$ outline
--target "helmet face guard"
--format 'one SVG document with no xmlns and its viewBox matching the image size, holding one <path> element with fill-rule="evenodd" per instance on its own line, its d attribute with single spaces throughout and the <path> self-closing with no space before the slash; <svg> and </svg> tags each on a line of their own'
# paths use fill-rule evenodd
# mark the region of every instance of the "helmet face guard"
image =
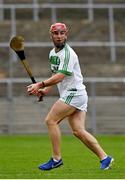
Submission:
<svg viewBox="0 0 125 180">
<path fill-rule="evenodd" d="M 55 23 L 51 25 L 50 30 L 51 33 L 58 31 L 68 32 L 68 29 L 64 23 Z"/>
</svg>

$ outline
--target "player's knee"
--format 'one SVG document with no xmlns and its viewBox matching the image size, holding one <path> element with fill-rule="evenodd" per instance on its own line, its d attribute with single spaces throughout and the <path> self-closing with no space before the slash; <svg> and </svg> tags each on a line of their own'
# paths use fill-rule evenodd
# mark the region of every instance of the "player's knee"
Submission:
<svg viewBox="0 0 125 180">
<path fill-rule="evenodd" d="M 47 126 L 51 124 L 52 124 L 52 120 L 48 117 L 46 117 L 45 122 Z"/>
<path fill-rule="evenodd" d="M 57 123 L 56 122 L 53 118 L 47 117 L 46 116 L 45 122 L 47 126 L 53 125 Z"/>
</svg>

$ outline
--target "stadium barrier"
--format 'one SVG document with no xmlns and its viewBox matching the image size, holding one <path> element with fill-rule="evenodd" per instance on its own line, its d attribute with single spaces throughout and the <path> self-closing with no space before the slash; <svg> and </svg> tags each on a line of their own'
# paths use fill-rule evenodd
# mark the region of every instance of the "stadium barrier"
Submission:
<svg viewBox="0 0 125 180">
<path fill-rule="evenodd" d="M 18 133 L 46 133 L 47 130 L 43 121 L 44 121 L 45 116 L 49 110 L 51 106 L 58 97 L 56 96 L 47 96 L 42 103 L 38 103 L 35 97 L 31 97 L 27 96 L 24 91 L 25 96 L 23 93 L 19 96 L 14 96 L 13 85 L 16 83 L 20 84 L 25 83 L 30 83 L 30 80 L 27 78 L 11 78 L 13 79 L 7 78 L 9 79 L 4 79 L 0 80 L 0 84 L 6 84 L 6 96 L 1 97 L 0 106 L 0 112 L 1 116 L 0 121 L 0 133 L 11 133 L 9 134 Z M 84 80 L 85 84 L 90 82 L 91 90 L 89 97 L 89 103 L 87 119 L 87 128 L 94 133 L 124 133 L 125 122 L 124 121 L 125 112 L 123 108 L 125 104 L 125 100 L 124 96 L 97 96 L 96 91 L 96 84 L 99 83 L 101 85 L 108 82 L 111 86 L 112 83 L 118 84 L 116 83 L 121 83 L 125 85 L 125 78 L 108 78 L 102 77 L 104 78 L 85 78 Z M 69 133 L 69 129 L 65 125 L 65 121 L 62 125 L 62 129 L 64 133 Z M 44 80 L 43 78 L 39 78 L 36 80 Z"/>
</svg>

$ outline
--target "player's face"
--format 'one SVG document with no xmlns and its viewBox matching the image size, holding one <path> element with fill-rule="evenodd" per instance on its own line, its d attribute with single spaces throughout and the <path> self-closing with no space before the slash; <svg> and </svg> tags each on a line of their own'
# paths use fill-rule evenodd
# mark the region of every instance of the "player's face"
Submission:
<svg viewBox="0 0 125 180">
<path fill-rule="evenodd" d="M 65 42 L 67 38 L 67 33 L 64 31 L 53 31 L 51 34 L 52 39 L 55 46 L 57 47 L 61 47 Z"/>
</svg>

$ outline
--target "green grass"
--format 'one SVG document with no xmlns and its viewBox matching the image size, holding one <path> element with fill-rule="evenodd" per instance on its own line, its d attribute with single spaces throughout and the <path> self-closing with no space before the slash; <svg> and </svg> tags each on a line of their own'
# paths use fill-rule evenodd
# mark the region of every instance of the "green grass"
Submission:
<svg viewBox="0 0 125 180">
<path fill-rule="evenodd" d="M 119 136 L 121 135 L 113 136 L 97 136 L 97 138 L 105 150 L 115 158 L 115 163 L 111 170 L 105 171 L 100 170 L 99 167 L 100 166 L 99 159 L 92 153 L 79 141 L 75 137 L 68 135 L 62 137 L 62 153 L 64 165 L 59 168 L 48 171 L 40 171 L 37 167 L 40 163 L 45 162 L 50 157 L 51 151 L 51 146 L 49 142 L 49 138 L 44 135 L 21 135 L 5 136 L 1 135 L 0 138 L 0 179 L 59 179 L 125 179 L 125 136 Z"/>
</svg>

